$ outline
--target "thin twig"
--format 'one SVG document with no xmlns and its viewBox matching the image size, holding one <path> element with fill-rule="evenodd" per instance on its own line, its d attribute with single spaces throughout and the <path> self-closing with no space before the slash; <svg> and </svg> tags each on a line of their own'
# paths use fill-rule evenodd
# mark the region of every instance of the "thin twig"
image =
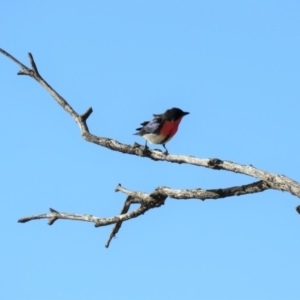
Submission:
<svg viewBox="0 0 300 300">
<path fill-rule="evenodd" d="M 31 53 L 28 53 L 29 58 L 31 66 L 32 66 L 32 69 L 39 78 L 40 76 L 40 74 L 39 73 L 33 57 Z"/>
<path fill-rule="evenodd" d="M 105 245 L 106 248 L 108 248 L 112 239 L 115 237 L 122 225 L 122 222 L 117 222 L 113 228 L 110 235 L 108 240 L 106 244 Z M 121 214 L 126 214 L 129 210 L 131 204 L 136 203 L 136 200 L 131 198 L 131 196 L 128 196 L 120 213 Z"/>
<path fill-rule="evenodd" d="M 14 57 L 4 50 L 0 48 L 0 52 L 12 60 L 17 64 L 23 69 L 29 69 Z"/>
</svg>

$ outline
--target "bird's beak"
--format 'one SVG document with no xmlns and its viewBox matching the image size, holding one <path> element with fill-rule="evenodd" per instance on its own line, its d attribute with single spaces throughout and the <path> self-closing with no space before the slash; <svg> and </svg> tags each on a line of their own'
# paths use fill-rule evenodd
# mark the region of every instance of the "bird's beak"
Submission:
<svg viewBox="0 0 300 300">
<path fill-rule="evenodd" d="M 183 116 L 190 114 L 189 112 L 183 112 Z"/>
</svg>

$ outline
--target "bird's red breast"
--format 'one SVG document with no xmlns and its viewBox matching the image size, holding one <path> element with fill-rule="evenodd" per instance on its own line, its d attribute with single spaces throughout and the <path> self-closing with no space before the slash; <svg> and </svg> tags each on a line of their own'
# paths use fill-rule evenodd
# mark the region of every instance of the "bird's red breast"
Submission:
<svg viewBox="0 0 300 300">
<path fill-rule="evenodd" d="M 167 121 L 169 120 L 164 121 L 163 125 L 160 130 L 160 135 L 164 136 L 168 136 L 170 137 L 169 139 L 173 137 L 176 133 L 178 129 L 178 127 L 182 119 L 182 117 L 177 120 L 173 122 L 174 121 Z"/>
</svg>

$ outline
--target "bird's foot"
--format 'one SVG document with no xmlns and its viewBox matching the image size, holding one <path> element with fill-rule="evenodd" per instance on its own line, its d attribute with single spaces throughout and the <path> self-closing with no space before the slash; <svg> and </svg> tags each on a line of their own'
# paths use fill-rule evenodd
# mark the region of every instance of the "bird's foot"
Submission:
<svg viewBox="0 0 300 300">
<path fill-rule="evenodd" d="M 145 146 L 141 145 L 140 144 L 135 142 L 133 145 L 133 148 L 138 148 L 138 151 L 140 156 L 144 156 L 149 150 L 149 148 L 146 144 Z"/>
<path fill-rule="evenodd" d="M 143 149 L 143 152 L 144 154 L 148 152 L 149 150 L 149 148 L 146 144 Z"/>
</svg>

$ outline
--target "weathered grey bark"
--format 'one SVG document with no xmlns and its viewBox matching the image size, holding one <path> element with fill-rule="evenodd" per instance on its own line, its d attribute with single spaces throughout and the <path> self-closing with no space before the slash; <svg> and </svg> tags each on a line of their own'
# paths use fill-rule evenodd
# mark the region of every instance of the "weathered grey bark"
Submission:
<svg viewBox="0 0 300 300">
<path fill-rule="evenodd" d="M 260 180 L 251 184 L 222 189 L 206 190 L 199 189 L 187 190 L 176 190 L 166 187 L 158 187 L 153 193 L 149 194 L 141 192 L 133 192 L 124 188 L 120 185 L 117 186 L 116 191 L 120 191 L 128 195 L 120 214 L 109 218 L 101 218 L 89 215 L 62 213 L 50 208 L 50 214 L 44 214 L 31 216 L 19 219 L 19 222 L 24 223 L 33 220 L 45 218 L 49 220 L 47 224 L 52 225 L 57 219 L 66 219 L 71 220 L 93 222 L 97 227 L 115 224 L 106 246 L 107 248 L 111 240 L 116 234 L 124 221 L 140 216 L 150 209 L 160 207 L 168 197 L 175 199 L 199 199 L 203 200 L 210 199 L 217 199 L 254 193 L 261 192 L 267 189 L 274 189 L 288 192 L 300 198 L 300 184 L 285 176 L 272 173 L 257 169 L 251 165 L 243 165 L 228 161 L 217 159 L 202 159 L 191 156 L 167 155 L 158 150 L 150 150 L 138 144 L 130 145 L 123 144 L 113 139 L 96 136 L 90 133 L 87 124 L 87 119 L 93 111 L 91 107 L 81 115 L 76 112 L 63 97 L 58 94 L 40 75 L 31 53 L 29 53 L 29 58 L 32 69 L 28 68 L 7 52 L 0 48 L 0 52 L 18 64 L 21 68 L 17 75 L 27 75 L 33 78 L 45 88 L 57 102 L 74 120 L 78 124 L 82 136 L 85 140 L 110 149 L 115 151 L 147 158 L 157 161 L 164 161 L 181 164 L 184 163 L 216 170 L 224 170 L 247 175 Z M 137 209 L 129 212 L 130 206 L 133 203 L 141 205 Z M 296 206 L 296 210 L 300 213 L 300 206 Z"/>
</svg>

